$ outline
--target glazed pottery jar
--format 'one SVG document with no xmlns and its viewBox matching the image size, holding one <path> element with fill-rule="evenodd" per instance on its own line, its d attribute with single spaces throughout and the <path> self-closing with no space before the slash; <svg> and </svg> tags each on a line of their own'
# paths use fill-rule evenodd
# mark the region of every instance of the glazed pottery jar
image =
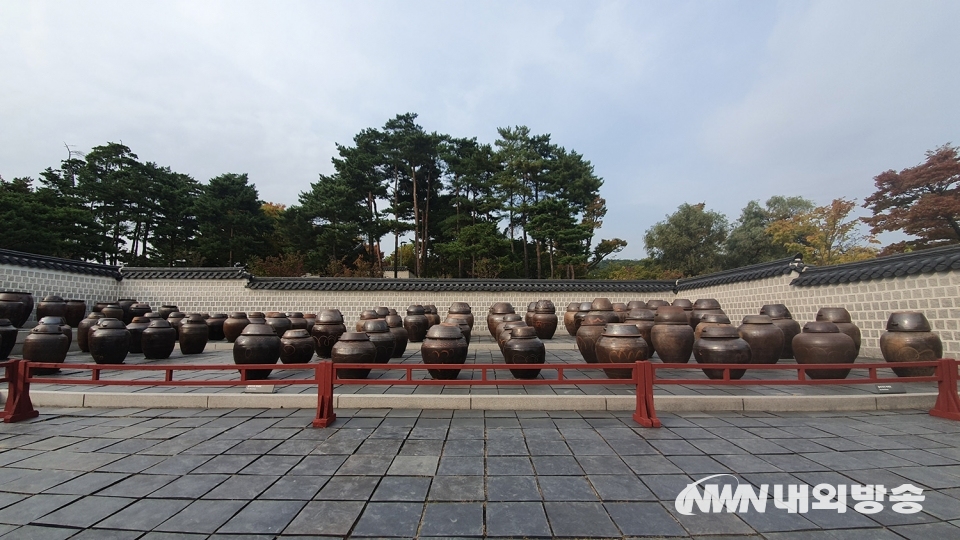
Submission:
<svg viewBox="0 0 960 540">
<path fill-rule="evenodd" d="M 536 306 L 536 302 L 529 302 L 523 320 L 528 326 L 532 326 L 532 318 L 535 312 Z"/>
<path fill-rule="evenodd" d="M 939 336 L 931 330 L 930 324 L 922 312 L 893 312 L 888 319 L 885 332 L 881 334 L 879 342 L 882 355 L 885 360 L 892 363 L 918 361 L 930 361 L 942 358 L 943 354 L 942 342 Z M 935 367 L 905 368 L 892 367 L 893 371 L 900 377 L 931 376 L 935 373 Z"/>
<path fill-rule="evenodd" d="M 103 316 L 102 313 L 92 312 L 77 325 L 77 342 L 78 346 L 82 352 L 89 352 L 89 336 L 92 329 Z"/>
<path fill-rule="evenodd" d="M 266 324 L 251 323 L 246 326 L 234 342 L 233 351 L 233 358 L 236 365 L 276 364 L 279 358 L 281 349 L 281 339 L 274 328 Z M 262 380 L 268 378 L 272 369 L 252 369 L 246 371 L 246 380 Z"/>
<path fill-rule="evenodd" d="M 852 338 L 848 335 L 841 332 L 835 323 L 829 322 L 809 322 L 804 325 L 802 332 L 793 338 L 793 351 L 798 364 L 826 364 L 853 363 L 858 355 Z M 806 371 L 806 375 L 812 379 L 845 379 L 850 371 L 849 369 L 814 369 Z"/>
<path fill-rule="evenodd" d="M 67 324 L 63 316 L 45 316 L 38 321 L 38 324 L 49 325 L 56 325 L 68 339 L 68 349 L 72 341 L 72 328 Z"/>
<path fill-rule="evenodd" d="M 160 317 L 159 313 L 153 312 L 149 312 L 145 314 L 144 313 L 143 317 L 150 320 L 157 318 L 163 318 L 161 317 Z"/>
<path fill-rule="evenodd" d="M 338 340 L 346 331 L 342 315 L 337 311 L 328 309 L 320 312 L 317 317 L 316 322 L 312 328 L 311 334 L 314 339 L 314 349 L 318 357 L 323 358 L 331 358 L 332 350 Z"/>
<path fill-rule="evenodd" d="M 693 350 L 694 340 L 694 329 L 690 327 L 686 314 L 681 307 L 667 306 L 662 306 L 657 308 L 655 316 L 655 324 L 651 331 L 651 336 L 657 356 L 665 363 L 688 363 Z"/>
<path fill-rule="evenodd" d="M 558 319 L 555 306 L 551 300 L 541 300 L 536 303 L 535 311 L 531 319 L 533 323 L 531 326 L 536 329 L 537 335 L 539 339 L 544 340 L 552 339 L 557 329 L 558 323 Z"/>
<path fill-rule="evenodd" d="M 576 327 L 574 321 L 574 317 L 579 310 L 580 304 L 576 302 L 569 303 L 564 314 L 563 321 L 565 330 L 572 336 L 576 336 Z"/>
<path fill-rule="evenodd" d="M 818 312 L 816 316 L 816 321 L 821 322 L 832 322 L 837 325 L 838 329 L 842 332 L 850 336 L 854 341 L 858 355 L 861 344 L 861 331 L 852 321 L 849 313 L 844 307 L 822 307 Z"/>
<path fill-rule="evenodd" d="M 633 300 L 627 303 L 628 310 L 641 309 L 647 309 L 647 305 L 645 301 Z"/>
<path fill-rule="evenodd" d="M 653 300 L 648 300 L 646 304 L 648 309 L 655 312 L 659 307 L 666 306 L 670 306 L 670 303 L 664 300 L 660 299 L 651 299 Z"/>
<path fill-rule="evenodd" d="M 179 308 L 175 305 L 162 305 L 158 312 L 162 318 L 167 319 L 171 314 L 179 311 Z"/>
<path fill-rule="evenodd" d="M 377 356 L 377 348 L 369 339 L 368 335 L 363 332 L 344 332 L 332 348 L 331 357 L 334 364 L 348 363 L 357 364 L 374 364 Z M 371 369 L 349 368 L 349 369 L 336 369 L 336 377 L 340 379 L 366 379 Z"/>
<path fill-rule="evenodd" d="M 468 352 L 468 347 L 458 325 L 441 323 L 429 329 L 421 347 L 421 356 L 424 364 L 442 364 L 461 365 L 465 363 Z M 429 374 L 435 379 L 449 380 L 456 379 L 461 369 L 428 369 Z"/>
<path fill-rule="evenodd" d="M 378 316 L 375 310 L 363 310 L 361 313 L 360 318 L 355 325 L 356 331 L 361 332 L 363 331 L 363 327 L 365 322 L 378 319 Z"/>
<path fill-rule="evenodd" d="M 149 325 L 141 332 L 141 349 L 146 359 L 165 359 L 169 357 L 174 349 L 177 339 L 177 333 L 167 320 L 158 317 L 150 320 Z"/>
<path fill-rule="evenodd" d="M 23 326 L 33 312 L 34 304 L 33 294 L 29 292 L 4 290 L 0 292 L 0 318 L 8 318 L 15 327 L 20 328 Z M 20 305 L 15 304 L 20 302 Z"/>
<path fill-rule="evenodd" d="M 576 333 L 579 329 L 583 319 L 591 310 L 592 302 L 582 302 L 580 304 L 579 311 L 574 314 L 574 336 L 576 336 Z"/>
<path fill-rule="evenodd" d="M 649 359 L 650 353 L 646 343 L 636 325 L 629 323 L 624 324 L 610 324 L 605 327 L 603 333 L 596 343 L 595 348 L 596 361 L 601 364 L 624 363 L 632 363 Z M 609 368 L 603 370 L 607 377 L 613 379 L 633 379 L 633 370 L 628 368 Z"/>
<path fill-rule="evenodd" d="M 202 353 L 209 339 L 209 330 L 204 320 L 200 314 L 193 313 L 181 321 L 178 337 L 181 354 L 198 354 Z"/>
<path fill-rule="evenodd" d="M 475 319 L 470 305 L 465 302 L 453 302 L 448 310 L 448 314 L 464 315 L 467 320 L 469 325 L 472 329 L 475 323 Z"/>
<path fill-rule="evenodd" d="M 431 327 L 440 323 L 441 322 L 436 305 L 429 304 L 424 306 L 425 315 L 428 321 L 429 326 Z"/>
<path fill-rule="evenodd" d="M 96 302 L 93 307 L 92 312 L 101 313 L 103 308 L 108 306 L 112 303 L 108 302 Z"/>
<path fill-rule="evenodd" d="M 291 329 L 296 329 L 309 330 L 307 321 L 304 317 L 302 312 L 290 312 L 285 314 L 290 321 L 292 326 Z"/>
<path fill-rule="evenodd" d="M 612 306 L 614 312 L 617 316 L 620 323 L 624 323 L 628 314 L 629 309 L 625 303 L 613 303 Z"/>
<path fill-rule="evenodd" d="M 58 325 L 49 325 L 39 324 L 33 328 L 25 338 L 23 344 L 22 356 L 25 360 L 37 362 L 63 363 L 67 354 L 69 346 L 67 338 L 63 334 Z M 30 374 L 45 375 L 58 372 L 59 368 L 33 368 Z"/>
<path fill-rule="evenodd" d="M 679 307 L 683 309 L 688 321 L 692 328 L 695 328 L 695 325 L 691 323 L 692 316 L 693 304 L 690 300 L 687 299 L 677 298 L 670 304 L 674 307 Z"/>
<path fill-rule="evenodd" d="M 363 332 L 367 334 L 371 343 L 373 343 L 377 350 L 375 362 L 381 364 L 388 363 L 393 353 L 395 342 L 393 335 L 389 332 L 389 328 L 385 320 L 380 319 L 364 321 Z"/>
<path fill-rule="evenodd" d="M 793 344 L 793 340 L 795 336 L 801 333 L 800 325 L 797 321 L 793 320 L 790 312 L 784 304 L 768 304 L 761 307 L 760 313 L 770 316 L 773 321 L 773 324 L 780 328 L 784 336 L 784 346 L 780 358 L 785 359 L 794 358 Z"/>
<path fill-rule="evenodd" d="M 731 326 L 731 321 L 725 314 L 719 313 L 703 313 L 694 331 L 694 340 L 700 339 L 700 336 L 704 328 L 714 326 Z"/>
<path fill-rule="evenodd" d="M 211 341 L 221 341 L 225 339 L 224 325 L 227 319 L 226 314 L 220 313 L 215 313 L 209 316 L 205 321 L 208 328 L 208 339 Z"/>
<path fill-rule="evenodd" d="M 101 309 L 101 313 L 103 314 L 104 318 L 111 318 L 123 321 L 125 313 L 122 307 L 117 304 L 109 304 Z"/>
<path fill-rule="evenodd" d="M 471 328 L 467 321 L 465 317 L 459 316 L 455 314 L 451 314 L 442 322 L 448 323 L 457 324 L 461 330 L 469 347 L 471 336 Z"/>
<path fill-rule="evenodd" d="M 774 324 L 772 319 L 767 315 L 746 315 L 738 329 L 739 336 L 750 345 L 751 353 L 751 363 L 758 364 L 776 364 L 780 358 L 784 343 L 784 336 L 782 330 Z"/>
<path fill-rule="evenodd" d="M 147 303 L 139 302 L 132 305 L 129 309 L 131 316 L 131 322 L 133 317 L 143 317 L 148 313 L 152 312 L 151 306 Z"/>
<path fill-rule="evenodd" d="M 312 330 L 312 328 L 316 321 L 317 317 L 315 313 L 307 313 L 303 315 L 303 317 L 307 323 L 307 328 L 308 332 Z"/>
<path fill-rule="evenodd" d="M 222 328 L 223 333 L 226 340 L 231 343 L 235 341 L 242 331 L 250 322 L 245 312 L 231 312 L 226 320 L 224 320 Z"/>
<path fill-rule="evenodd" d="M 700 319 L 705 313 L 714 313 L 723 314 L 720 304 L 716 299 L 710 298 L 698 299 L 693 303 L 690 323 L 692 327 L 696 329 Z"/>
<path fill-rule="evenodd" d="M 694 343 L 694 356 L 699 363 L 706 364 L 749 364 L 751 360 L 751 349 L 747 342 L 740 337 L 737 329 L 731 326 L 714 326 L 704 328 L 699 339 Z M 723 379 L 723 369 L 710 369 L 704 368 L 703 371 L 709 379 Z M 739 379 L 745 374 L 745 370 L 730 370 L 730 379 Z"/>
<path fill-rule="evenodd" d="M 268 312 L 265 317 L 266 323 L 274 329 L 278 337 L 280 337 L 288 330 L 292 329 L 292 323 L 282 312 Z"/>
<path fill-rule="evenodd" d="M 6 360 L 15 345 L 18 334 L 17 328 L 13 326 L 9 319 L 0 319 L 0 360 Z"/>
<path fill-rule="evenodd" d="M 25 317 L 22 323 L 20 322 L 23 315 L 24 305 L 22 301 L 6 300 L 0 300 L 0 317 L 11 321 L 11 323 L 18 329 L 25 321 Z M 16 324 L 19 322 L 19 326 Z"/>
<path fill-rule="evenodd" d="M 125 325 L 132 321 L 131 307 L 138 302 L 136 299 L 119 299 L 116 304 L 120 306 L 123 311 L 123 321 Z"/>
<path fill-rule="evenodd" d="M 507 364 L 545 364 L 545 346 L 538 336 L 535 327 L 523 326 L 513 329 L 511 339 L 506 342 L 503 349 L 503 356 Z M 534 379 L 540 374 L 541 369 L 510 369 L 511 374 L 517 379 Z"/>
<path fill-rule="evenodd" d="M 403 320 L 398 314 L 391 314 L 384 317 L 388 327 L 394 339 L 394 349 L 391 358 L 401 358 L 405 352 L 408 342 L 408 332 L 403 326 Z"/>
<path fill-rule="evenodd" d="M 104 317 L 97 323 L 89 337 L 90 352 L 97 364 L 119 364 L 123 362 L 129 352 L 131 335 L 121 320 L 112 318 Z"/>
<path fill-rule="evenodd" d="M 314 353 L 314 341 L 306 329 L 292 329 L 287 331 L 281 339 L 280 361 L 283 363 L 306 363 L 310 361 Z"/>
<path fill-rule="evenodd" d="M 377 318 L 384 319 L 390 314 L 390 308 L 383 306 L 379 306 L 374 309 L 377 315 Z"/>
<path fill-rule="evenodd" d="M 403 325 L 408 334 L 408 340 L 411 342 L 422 342 L 428 330 L 428 322 L 422 306 L 418 305 L 410 305 L 406 311 L 406 315 L 403 320 Z"/>
<path fill-rule="evenodd" d="M 497 338 L 497 344 L 502 353 L 505 345 L 512 337 L 512 330 L 516 328 L 527 326 L 525 322 L 521 320 L 514 321 L 504 321 L 498 326 L 501 330 Z"/>
<path fill-rule="evenodd" d="M 651 310 L 644 308 L 634 308 L 628 314 L 626 323 L 634 324 L 638 329 L 648 348 L 648 358 L 654 354 L 655 350 L 652 341 L 652 329 L 654 325 L 655 314 Z"/>
<path fill-rule="evenodd" d="M 612 311 L 608 312 L 591 312 L 584 317 L 577 333 L 576 341 L 578 349 L 585 362 L 590 363 L 597 363 L 596 348 L 596 344 L 604 332 L 604 328 L 609 324 L 617 323 L 619 319 Z"/>
<path fill-rule="evenodd" d="M 68 324 L 72 327 L 76 328 L 86 315 L 86 304 L 84 300 L 71 299 L 66 302 L 66 311 L 64 316 Z"/>
<path fill-rule="evenodd" d="M 494 333 L 495 339 L 502 352 L 502 339 L 509 339 L 509 334 L 504 336 L 504 331 L 507 324 L 515 323 L 519 322 L 524 324 L 520 325 L 513 324 L 511 328 L 518 326 L 526 325 L 521 316 L 515 313 L 513 314 L 508 314 L 504 315 L 503 319 L 498 323 Z"/>
<path fill-rule="evenodd" d="M 44 317 L 50 316 L 59 317 L 65 317 L 66 313 L 66 302 L 62 297 L 55 295 L 50 295 L 43 298 L 37 305 L 36 315 L 38 320 Z"/>
<path fill-rule="evenodd" d="M 131 337 L 128 351 L 131 353 L 138 354 L 143 352 L 142 347 L 142 335 L 144 330 L 150 326 L 150 320 L 145 317 L 140 316 L 136 316 L 126 327 Z"/>
<path fill-rule="evenodd" d="M 497 337 L 496 330 L 497 325 L 503 320 L 503 315 L 516 313 L 513 307 L 509 302 L 497 302 L 492 305 L 487 317 L 487 324 L 488 330 L 494 339 Z"/>
</svg>

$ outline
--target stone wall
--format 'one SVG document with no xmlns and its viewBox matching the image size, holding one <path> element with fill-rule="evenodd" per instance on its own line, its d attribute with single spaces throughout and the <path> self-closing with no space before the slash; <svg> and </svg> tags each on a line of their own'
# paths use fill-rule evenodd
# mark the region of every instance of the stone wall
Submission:
<svg viewBox="0 0 960 540">
<path fill-rule="evenodd" d="M 43 269 L 7 264 L 0 264 L 0 290 L 10 290 L 31 292 L 36 302 L 49 295 L 58 295 L 66 299 L 77 299 L 86 301 L 89 309 L 97 300 L 116 299 L 122 294 L 120 290 L 121 284 L 116 278 L 74 273 L 61 270 Z M 28 321 L 27 325 L 31 325 L 35 320 L 35 312 Z"/>
</svg>

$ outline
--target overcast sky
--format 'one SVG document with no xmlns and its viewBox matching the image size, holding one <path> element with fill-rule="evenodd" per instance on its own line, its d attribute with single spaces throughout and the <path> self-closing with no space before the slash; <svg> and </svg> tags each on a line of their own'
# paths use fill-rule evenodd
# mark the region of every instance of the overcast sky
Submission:
<svg viewBox="0 0 960 540">
<path fill-rule="evenodd" d="M 734 220 L 748 200 L 799 194 L 822 205 L 839 196 L 862 199 L 873 191 L 873 175 L 921 163 L 925 151 L 949 142 L 960 143 L 960 60 L 960 1 L 695 2 L 412 2 L 236 2 L 53 2 L 0 0 L 0 174 L 6 179 L 37 174 L 67 157 L 64 142 L 83 152 L 109 141 L 126 143 L 143 161 L 153 161 L 203 181 L 225 172 L 248 173 L 264 200 L 292 205 L 319 173 L 329 173 L 336 143 L 348 144 L 360 129 L 378 127 L 398 113 L 415 112 L 424 129 L 493 143 L 497 127 L 523 125 L 585 155 L 603 179 L 608 213 L 599 237 L 621 237 L 630 243 L 620 258 L 642 258 L 644 231 L 685 202 L 702 203 Z"/>
</svg>

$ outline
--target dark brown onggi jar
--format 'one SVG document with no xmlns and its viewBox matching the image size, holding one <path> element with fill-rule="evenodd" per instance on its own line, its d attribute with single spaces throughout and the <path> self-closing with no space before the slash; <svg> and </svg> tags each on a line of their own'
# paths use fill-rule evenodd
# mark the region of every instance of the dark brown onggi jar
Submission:
<svg viewBox="0 0 960 540">
<path fill-rule="evenodd" d="M 375 363 L 377 355 L 377 348 L 369 339 L 368 335 L 363 332 L 343 332 L 332 348 L 331 357 L 334 364 L 370 364 Z M 352 368 L 336 369 L 336 377 L 340 379 L 366 379 L 371 369 Z"/>
<path fill-rule="evenodd" d="M 421 356 L 424 364 L 440 364 L 461 365 L 465 363 L 468 352 L 468 347 L 458 325 L 442 323 L 429 329 L 421 347 Z M 429 369 L 428 371 L 434 379 L 450 380 L 458 378 L 460 369 Z"/>
<path fill-rule="evenodd" d="M 96 312 L 92 312 L 77 325 L 77 342 L 78 346 L 82 352 L 89 352 L 89 335 L 92 329 L 103 316 L 102 313 Z"/>
<path fill-rule="evenodd" d="M 688 324 L 691 324 L 692 329 L 696 327 L 691 321 L 692 317 L 693 303 L 688 299 L 678 298 L 673 300 L 671 304 L 673 306 L 682 308 L 688 320 Z"/>
<path fill-rule="evenodd" d="M 226 340 L 231 343 L 235 341 L 242 331 L 250 322 L 245 312 L 231 312 L 226 320 L 224 321 L 222 329 Z"/>
<path fill-rule="evenodd" d="M 152 313 L 152 307 L 147 303 L 143 302 L 139 302 L 132 305 L 129 309 L 131 316 L 131 320 L 136 317 L 144 317 L 148 313 Z"/>
<path fill-rule="evenodd" d="M 576 302 L 569 303 L 564 314 L 563 321 L 565 330 L 572 336 L 576 336 L 576 328 L 574 320 L 575 315 L 579 310 L 580 304 Z"/>
<path fill-rule="evenodd" d="M 535 312 L 536 306 L 536 302 L 529 302 L 523 320 L 528 326 L 532 326 L 532 318 Z"/>
<path fill-rule="evenodd" d="M 523 325 L 512 325 L 511 328 L 518 326 L 526 325 L 521 316 L 515 313 L 513 314 L 506 314 L 498 324 L 494 332 L 495 340 L 502 351 L 502 345 L 501 338 L 503 335 L 505 327 L 507 324 L 520 322 Z M 509 340 L 509 334 L 504 338 Z"/>
<path fill-rule="evenodd" d="M 580 325 L 582 324 L 582 320 L 591 310 L 592 302 L 582 302 L 579 306 L 579 311 L 574 314 L 574 336 L 576 336 L 576 332 L 579 331 Z"/>
<path fill-rule="evenodd" d="M 398 314 L 391 314 L 384 317 L 388 327 L 394 339 L 394 349 L 391 358 L 400 358 L 404 355 L 408 342 L 408 332 L 403 326 L 403 320 Z"/>
<path fill-rule="evenodd" d="M 316 355 L 321 358 L 331 358 L 333 348 L 337 341 L 346 331 L 342 315 L 337 311 L 328 309 L 320 312 L 312 329 L 311 334 L 314 339 L 314 347 Z"/>
<path fill-rule="evenodd" d="M 627 303 L 628 310 L 641 309 L 647 309 L 647 305 L 645 301 L 636 300 L 632 300 Z"/>
<path fill-rule="evenodd" d="M 499 324 L 500 331 L 497 338 L 497 343 L 502 353 L 505 345 L 512 337 L 512 331 L 516 328 L 529 326 L 524 321 L 520 320 L 514 321 L 505 321 Z"/>
<path fill-rule="evenodd" d="M 38 324 L 50 325 L 50 324 L 58 326 L 63 334 L 68 338 L 68 350 L 72 340 L 73 333 L 71 327 L 67 325 L 63 316 L 47 316 L 42 318 L 38 322 Z"/>
<path fill-rule="evenodd" d="M 86 315 L 86 302 L 83 300 L 75 299 L 71 299 L 66 301 L 66 308 L 65 319 L 70 326 L 76 328 Z"/>
<path fill-rule="evenodd" d="M 496 330 L 497 325 L 503 320 L 503 315 L 516 313 L 513 307 L 509 302 L 497 302 L 492 305 L 486 318 L 488 330 L 494 339 L 497 337 Z"/>
<path fill-rule="evenodd" d="M 616 302 L 611 304 L 614 312 L 618 317 L 619 323 L 624 323 L 628 314 L 629 309 L 625 303 Z"/>
<path fill-rule="evenodd" d="M 314 355 L 314 341 L 306 329 L 299 328 L 288 330 L 281 339 L 280 362 L 287 364 L 297 364 L 308 363 Z"/>
<path fill-rule="evenodd" d="M 584 317 L 577 333 L 576 341 L 578 349 L 585 362 L 590 363 L 597 363 L 596 344 L 604 332 L 604 328 L 609 324 L 618 323 L 619 319 L 612 310 L 607 312 L 591 312 Z"/>
<path fill-rule="evenodd" d="M 465 340 L 469 346 L 471 338 L 471 328 L 465 317 L 459 316 L 455 314 L 452 314 L 447 316 L 447 318 L 442 322 L 454 324 L 457 324 L 461 331 L 464 336 Z"/>
<path fill-rule="evenodd" d="M 513 329 L 511 339 L 506 342 L 503 349 L 503 356 L 507 364 L 545 364 L 545 346 L 538 336 L 535 327 L 523 326 Z M 517 379 L 534 379 L 540 374 L 541 369 L 510 369 L 511 374 Z"/>
<path fill-rule="evenodd" d="M 138 354 L 142 353 L 142 335 L 144 330 L 149 327 L 150 321 L 146 317 L 136 316 L 126 327 L 131 336 L 129 348 L 130 353 Z"/>
<path fill-rule="evenodd" d="M 716 299 L 710 298 L 698 299 L 693 303 L 690 323 L 692 327 L 696 329 L 701 317 L 705 314 L 710 313 L 715 313 L 722 314 L 724 313 L 719 302 Z"/>
<path fill-rule="evenodd" d="M 693 350 L 694 339 L 694 329 L 690 327 L 687 316 L 682 308 L 671 306 L 662 306 L 657 308 L 655 316 L 655 324 L 651 332 L 651 336 L 657 356 L 665 363 L 688 363 Z"/>
<path fill-rule="evenodd" d="M 793 340 L 795 336 L 801 333 L 801 329 L 799 323 L 793 319 L 789 309 L 783 304 L 768 304 L 761 307 L 760 313 L 771 317 L 773 324 L 780 328 L 784 336 L 784 346 L 780 358 L 785 359 L 794 358 L 793 344 Z"/>
<path fill-rule="evenodd" d="M 7 318 L 16 328 L 21 328 L 29 318 L 33 312 L 34 304 L 34 298 L 32 293 L 23 291 L 4 290 L 0 292 L 0 318 Z"/>
<path fill-rule="evenodd" d="M 101 309 L 101 313 L 103 314 L 104 318 L 110 318 L 117 319 L 123 321 L 125 312 L 121 306 L 117 304 L 109 304 Z"/>
<path fill-rule="evenodd" d="M 384 319 L 377 319 L 364 322 L 363 326 L 363 330 L 377 349 L 376 363 L 388 363 L 393 353 L 395 343 L 393 335 L 389 331 L 389 327 Z"/>
<path fill-rule="evenodd" d="M 708 327 L 723 326 L 731 326 L 730 319 L 725 314 L 719 313 L 703 313 L 694 331 L 694 340 L 700 339 L 703 329 Z"/>
<path fill-rule="evenodd" d="M 821 322 L 833 322 L 841 332 L 850 336 L 854 341 L 858 355 L 859 354 L 861 343 L 861 330 L 852 322 L 850 314 L 844 307 L 824 307 L 819 309 L 816 317 L 816 321 Z"/>
<path fill-rule="evenodd" d="M 39 302 L 36 307 L 36 315 L 38 320 L 44 317 L 52 316 L 59 317 L 65 317 L 66 313 L 66 302 L 62 297 L 55 295 L 48 295 Z"/>
<path fill-rule="evenodd" d="M 670 306 L 670 303 L 664 300 L 660 299 L 653 299 L 646 302 L 647 308 L 655 312 L 659 307 L 666 306 Z"/>
<path fill-rule="evenodd" d="M 39 324 L 32 329 L 28 335 L 24 338 L 22 355 L 25 360 L 36 362 L 45 362 L 61 364 L 65 361 L 69 346 L 67 338 L 63 334 L 58 325 L 47 325 Z M 32 368 L 30 374 L 45 375 L 58 372 L 60 368 Z"/>
<path fill-rule="evenodd" d="M 793 338 L 793 351 L 798 364 L 832 364 L 853 363 L 857 356 L 856 348 L 852 338 L 848 335 L 841 332 L 835 323 L 829 322 L 809 322 L 804 325 L 802 332 Z M 804 371 L 810 379 L 845 379 L 852 370 L 848 369 L 812 369 Z"/>
<path fill-rule="evenodd" d="M 545 299 L 537 302 L 534 313 L 531 319 L 533 323 L 531 326 L 536 329 L 536 332 L 539 339 L 544 340 L 552 339 L 557 329 L 559 320 L 556 314 L 556 308 L 552 301 Z"/>
<path fill-rule="evenodd" d="M 132 321 L 133 313 L 132 315 L 131 308 L 132 306 L 137 303 L 137 299 L 119 299 L 117 303 L 123 311 L 123 321 L 125 325 Z"/>
<path fill-rule="evenodd" d="M 180 329 L 182 322 L 186 317 L 186 313 L 180 312 L 174 312 L 167 317 L 167 321 L 170 323 L 171 327 L 175 329 L 179 338 Z"/>
<path fill-rule="evenodd" d="M 141 338 L 141 349 L 146 359 L 165 359 L 170 357 L 177 341 L 177 333 L 167 320 L 161 318 L 151 319 L 147 328 L 142 331 Z"/>
<path fill-rule="evenodd" d="M 12 325 L 9 319 L 0 319 L 0 360 L 6 360 L 14 347 L 18 336 L 18 329 Z"/>
<path fill-rule="evenodd" d="M 595 355 L 598 363 L 603 364 L 623 363 L 628 364 L 649 359 L 650 353 L 646 343 L 636 325 L 629 323 L 623 324 L 610 324 L 605 327 L 601 336 L 597 341 L 595 347 Z M 603 370 L 607 377 L 613 379 L 632 379 L 634 370 L 627 368 L 609 368 Z"/>
<path fill-rule="evenodd" d="M 885 332 L 881 334 L 879 342 L 882 355 L 886 361 L 894 364 L 902 362 L 931 361 L 943 358 L 943 348 L 941 339 L 936 333 L 932 332 L 929 322 L 922 312 L 893 312 L 888 319 Z M 936 367 L 892 367 L 895 374 L 901 377 L 932 376 L 935 371 Z"/>
<path fill-rule="evenodd" d="M 285 314 L 290 321 L 292 326 L 291 330 L 292 329 L 296 329 L 309 330 L 307 321 L 304 317 L 302 312 L 289 312 Z"/>
<path fill-rule="evenodd" d="M 429 326 L 433 326 L 441 323 L 437 307 L 433 304 L 429 304 L 424 306 L 425 316 L 428 320 Z"/>
<path fill-rule="evenodd" d="M 192 354 L 199 354 L 203 352 L 208 341 L 209 337 L 209 331 L 206 323 L 200 314 L 193 313 L 181 321 L 179 334 L 178 337 L 181 353 L 185 355 Z"/>
<path fill-rule="evenodd" d="M 292 322 L 281 312 L 267 312 L 265 318 L 266 324 L 272 327 L 276 333 L 279 338 L 288 330 L 292 329 Z"/>
<path fill-rule="evenodd" d="M 175 305 L 162 305 L 158 311 L 161 317 L 166 320 L 171 314 L 179 311 L 179 308 Z"/>
<path fill-rule="evenodd" d="M 699 339 L 694 343 L 694 356 L 699 363 L 706 364 L 749 364 L 751 360 L 751 349 L 747 342 L 740 337 L 736 328 L 729 326 L 716 326 L 704 328 Z M 704 368 L 703 371 L 709 379 L 724 379 L 723 369 L 710 369 Z M 730 369 L 730 379 L 739 379 L 745 374 L 745 370 L 738 370 Z"/>
<path fill-rule="evenodd" d="M 475 321 L 471 306 L 465 302 L 453 302 L 448 309 L 448 315 L 453 314 L 465 316 L 471 329 L 473 328 Z"/>
<path fill-rule="evenodd" d="M 97 364 L 119 364 L 123 362 L 129 352 L 131 336 L 122 321 L 118 319 L 104 317 L 97 323 L 89 337 L 90 353 Z"/>
<path fill-rule="evenodd" d="M 215 313 L 210 315 L 205 321 L 208 327 L 208 339 L 211 341 L 221 341 L 225 339 L 224 325 L 227 319 L 227 315 L 222 313 Z"/>
<path fill-rule="evenodd" d="M 235 340 L 233 348 L 233 358 L 236 365 L 276 364 L 280 356 L 281 344 L 281 338 L 277 336 L 274 328 L 266 324 L 251 323 L 244 328 L 239 337 Z M 251 369 L 246 371 L 246 379 L 253 380 L 260 380 L 268 378 L 273 369 Z M 245 373 L 241 369 L 241 374 Z"/>
<path fill-rule="evenodd" d="M 355 324 L 355 330 L 362 333 L 365 322 L 373 320 L 377 320 L 379 318 L 375 310 L 368 309 L 361 312 L 359 320 Z"/>
<path fill-rule="evenodd" d="M 406 315 L 403 320 L 403 327 L 407 330 L 409 342 L 419 343 L 423 341 L 428 329 L 428 322 L 422 305 L 410 305 L 406 311 Z"/>
<path fill-rule="evenodd" d="M 776 364 L 780 358 L 784 343 L 783 332 L 775 325 L 770 317 L 766 315 L 746 315 L 738 329 L 739 336 L 747 342 L 751 350 L 751 364 Z"/>
<path fill-rule="evenodd" d="M 654 325 L 655 314 L 651 310 L 644 308 L 637 308 L 631 310 L 628 314 L 626 323 L 634 324 L 638 329 L 642 337 L 645 341 L 647 345 L 649 353 L 648 357 L 652 357 L 655 351 L 652 341 L 652 329 Z"/>
</svg>

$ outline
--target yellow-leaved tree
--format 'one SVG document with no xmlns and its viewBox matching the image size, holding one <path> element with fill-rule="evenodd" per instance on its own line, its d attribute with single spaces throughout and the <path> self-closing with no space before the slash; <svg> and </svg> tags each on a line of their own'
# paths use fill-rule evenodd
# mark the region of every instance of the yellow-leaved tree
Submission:
<svg viewBox="0 0 960 540">
<path fill-rule="evenodd" d="M 838 197 L 829 204 L 776 221 L 767 226 L 767 230 L 777 244 L 781 244 L 792 252 L 801 253 L 805 263 L 817 266 L 824 266 L 864 260 L 876 257 L 878 250 L 870 245 L 880 243 L 871 235 L 861 234 L 857 229 L 858 221 L 848 218 L 857 201 Z"/>
</svg>

